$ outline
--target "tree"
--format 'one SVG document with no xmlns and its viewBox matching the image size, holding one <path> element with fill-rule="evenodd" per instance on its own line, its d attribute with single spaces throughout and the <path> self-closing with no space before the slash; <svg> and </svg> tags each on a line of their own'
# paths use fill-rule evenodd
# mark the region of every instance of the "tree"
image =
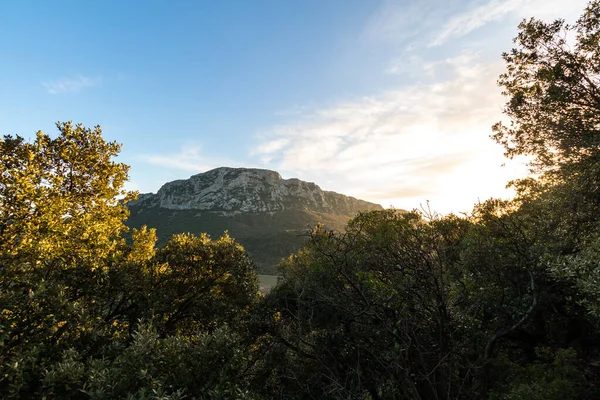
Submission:
<svg viewBox="0 0 600 400">
<path fill-rule="evenodd" d="M 567 25 L 563 19 L 548 23 L 532 18 L 519 24 L 519 32 L 515 40 L 517 47 L 503 55 L 508 71 L 500 76 L 499 83 L 508 99 L 504 111 L 511 120 L 508 126 L 502 123 L 494 125 L 494 139 L 505 147 L 507 156 L 524 155 L 533 156 L 533 164 L 540 172 L 579 163 L 590 157 L 598 159 L 600 153 L 600 1 L 591 1 L 578 21 L 573 25 Z"/>
<path fill-rule="evenodd" d="M 453 275 L 457 273 L 460 240 L 468 223 L 455 217 L 427 220 L 418 213 L 398 213 L 392 209 L 361 214 L 350 222 L 345 232 L 339 233 L 318 229 L 314 231 L 307 246 L 282 264 L 283 280 L 271 293 L 267 300 L 272 306 L 271 311 L 276 317 L 272 333 L 277 344 L 272 351 L 272 363 L 266 367 L 276 375 L 277 389 L 286 391 L 288 396 L 329 398 L 414 399 L 423 398 L 440 399 L 455 398 L 469 387 L 463 383 L 470 378 L 468 352 L 463 331 L 464 322 L 454 313 Z M 281 396 L 282 392 L 273 392 L 271 396 Z"/>
<path fill-rule="evenodd" d="M 598 276 L 593 249 L 598 241 L 598 224 L 600 220 L 600 61 L 600 1 L 590 1 L 579 19 L 572 26 L 560 20 L 549 23 L 534 19 L 523 21 L 519 26 L 520 31 L 515 40 L 517 47 L 503 55 L 507 65 L 507 72 L 500 76 L 499 82 L 507 99 L 505 113 L 511 120 L 509 125 L 498 123 L 493 127 L 495 140 L 505 146 L 507 156 L 526 155 L 533 158 L 532 167 L 539 174 L 537 178 L 516 182 L 520 203 L 545 215 L 534 223 L 546 246 L 546 262 L 558 277 L 572 280 L 586 296 L 584 300 L 591 312 L 600 315 L 596 305 L 600 295 L 595 289 Z"/>
<path fill-rule="evenodd" d="M 0 142 L 0 248 L 3 263 L 13 263 L 39 270 L 38 261 L 45 270 L 59 263 L 66 264 L 79 257 L 85 257 L 88 264 L 100 262 L 121 242 L 120 234 L 126 229 L 122 222 L 128 213 L 124 203 L 135 194 L 125 192 L 122 188 L 127 177 L 128 166 L 111 161 L 121 149 L 117 143 L 107 143 L 102 139 L 100 126 L 92 130 L 69 123 L 56 123 L 61 135 L 54 139 L 40 131 L 32 144 L 19 137 L 5 136 Z M 124 196 L 124 202 L 119 202 L 119 196 Z"/>
<path fill-rule="evenodd" d="M 510 119 L 510 124 L 497 123 L 493 128 L 495 140 L 504 146 L 508 157 L 523 155 L 531 157 L 531 168 L 538 176 L 512 182 L 517 191 L 515 200 L 499 207 L 488 204 L 487 210 L 480 207 L 481 227 L 485 233 L 479 237 L 487 250 L 470 259 L 467 264 L 493 265 L 498 263 L 488 257 L 500 248 L 498 240 L 518 241 L 523 262 L 516 259 L 513 268 L 526 268 L 534 274 L 539 299 L 538 310 L 530 313 L 530 321 L 511 335 L 503 336 L 514 344 L 514 337 L 534 334 L 535 339 L 529 347 L 528 362 L 524 363 L 518 354 L 503 349 L 504 356 L 511 361 L 516 374 L 526 376 L 533 371 L 546 371 L 538 376 L 538 383 L 515 385 L 517 379 L 507 385 L 510 398 L 530 397 L 523 393 L 532 393 L 553 374 L 559 385 L 570 380 L 557 376 L 562 374 L 551 359 L 574 351 L 568 348 L 575 343 L 587 349 L 576 354 L 587 372 L 597 360 L 597 347 L 582 344 L 598 340 L 598 324 L 600 292 L 597 285 L 599 277 L 597 253 L 600 217 L 600 92 L 600 1 L 591 1 L 575 24 L 566 24 L 563 19 L 548 23 L 533 18 L 522 22 L 512 51 L 503 55 L 508 70 L 498 80 L 507 98 L 505 113 Z M 566 393 L 561 390 L 540 394 L 546 398 L 564 398 Z M 524 279 L 515 274 L 514 281 L 524 283 Z M 587 389 L 591 397 L 594 384 L 590 383 Z M 505 227 L 503 235 L 496 227 Z M 583 369 L 579 367 L 579 377 L 583 376 Z M 497 261 L 509 260 L 504 256 Z"/>
<path fill-rule="evenodd" d="M 0 369 L 0 391 L 5 394 L 27 393 L 30 380 L 39 378 L 41 359 L 51 359 L 59 355 L 66 343 L 80 343 L 99 335 L 95 330 L 97 323 L 94 313 L 98 308 L 93 299 L 98 295 L 99 287 L 111 264 L 124 244 L 121 234 L 126 228 L 122 223 L 128 212 L 118 196 L 124 196 L 125 201 L 134 195 L 121 189 L 127 177 L 128 167 L 111 159 L 120 151 L 120 145 L 102 140 L 100 127 L 89 129 L 69 123 L 56 123 L 60 134 L 54 139 L 39 131 L 31 144 L 20 137 L 5 136 L 0 142 L 0 304 L 2 315 L 0 325 L 2 365 Z"/>
<path fill-rule="evenodd" d="M 167 333 L 192 334 L 200 330 L 211 330 L 224 323 L 231 324 L 242 318 L 249 308 L 259 297 L 256 267 L 245 252 L 242 246 L 226 234 L 213 242 L 205 233 L 197 237 L 190 234 L 174 235 L 164 248 L 158 250 L 151 262 L 149 271 L 151 302 L 149 309 L 154 313 L 156 324 Z"/>
<path fill-rule="evenodd" d="M 507 156 L 529 155 L 538 177 L 513 182 L 518 194 L 514 201 L 491 200 L 477 206 L 470 217 L 425 218 L 416 212 L 400 215 L 387 211 L 362 214 L 350 222 L 343 234 L 315 229 L 306 248 L 282 263 L 283 280 L 266 299 L 271 317 L 272 343 L 264 364 L 271 375 L 260 380 L 270 397 L 321 398 L 396 398 L 585 399 L 598 397 L 598 322 L 593 316 L 599 315 L 600 171 L 600 2 L 592 1 L 574 26 L 560 20 L 548 24 L 533 18 L 520 24 L 515 49 L 504 55 L 508 70 L 498 80 L 508 98 L 505 109 L 511 123 L 494 125 L 494 138 L 505 147 Z"/>
</svg>

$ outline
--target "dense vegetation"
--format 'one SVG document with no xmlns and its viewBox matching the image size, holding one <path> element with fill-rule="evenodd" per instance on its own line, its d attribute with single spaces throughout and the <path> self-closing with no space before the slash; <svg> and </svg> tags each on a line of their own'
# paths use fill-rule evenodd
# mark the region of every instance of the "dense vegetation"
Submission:
<svg viewBox="0 0 600 400">
<path fill-rule="evenodd" d="M 172 235 L 185 232 L 194 233 L 205 233 L 216 237 L 226 231 L 240 243 L 251 257 L 260 274 L 276 275 L 280 260 L 301 248 L 308 230 L 319 223 L 335 230 L 343 230 L 351 216 L 321 213 L 307 210 L 285 210 L 268 213 L 242 213 L 226 216 L 211 212 L 200 212 L 196 210 L 172 210 L 159 207 L 147 208 L 142 208 L 136 205 L 127 204 L 130 214 L 125 224 L 131 228 L 140 228 L 146 225 L 156 229 L 157 239 L 157 246 L 162 247 Z"/>
<path fill-rule="evenodd" d="M 600 2 L 592 1 L 574 26 L 530 20 L 522 22 L 514 51 L 504 55 L 508 71 L 499 79 L 507 97 L 506 112 L 512 122 L 494 125 L 494 138 L 506 148 L 507 156 L 530 155 L 537 177 L 513 182 L 518 195 L 511 201 L 492 199 L 478 205 L 468 216 L 441 216 L 427 212 L 400 213 L 390 210 L 359 214 L 342 233 L 316 227 L 302 250 L 281 263 L 281 281 L 268 296 L 258 294 L 255 267 L 242 248 L 226 235 L 214 241 L 205 235 L 177 235 L 158 249 L 154 230 L 133 230 L 131 243 L 124 240 L 125 203 L 132 195 L 122 191 L 128 168 L 113 161 L 120 146 L 103 141 L 99 128 L 89 129 L 69 123 L 58 123 L 59 135 L 54 139 L 40 132 L 34 142 L 7 135 L 0 143 L 0 398 L 162 399 L 198 398 L 467 399 L 600 399 L 600 51 Z"/>
</svg>

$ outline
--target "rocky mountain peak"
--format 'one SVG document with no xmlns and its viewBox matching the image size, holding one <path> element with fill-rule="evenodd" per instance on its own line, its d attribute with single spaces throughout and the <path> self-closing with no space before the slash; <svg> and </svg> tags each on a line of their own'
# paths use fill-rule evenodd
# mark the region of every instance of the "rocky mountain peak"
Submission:
<svg viewBox="0 0 600 400">
<path fill-rule="evenodd" d="M 189 179 L 172 181 L 162 186 L 156 194 L 142 194 L 137 201 L 131 202 L 129 206 L 150 207 L 158 207 L 175 210 L 203 210 L 215 212 L 225 215 L 244 213 L 273 212 L 287 210 L 313 211 L 352 216 L 360 211 L 382 209 L 379 205 L 329 191 L 324 191 L 315 183 L 294 179 L 283 179 L 278 172 L 264 169 L 238 168 L 221 167 L 191 176 Z"/>
</svg>

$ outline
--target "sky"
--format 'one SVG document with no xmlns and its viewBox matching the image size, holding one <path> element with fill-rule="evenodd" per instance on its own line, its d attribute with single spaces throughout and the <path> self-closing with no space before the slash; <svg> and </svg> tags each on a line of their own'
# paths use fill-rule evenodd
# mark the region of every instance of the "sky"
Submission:
<svg viewBox="0 0 600 400">
<path fill-rule="evenodd" d="M 577 20 L 587 2 L 581 0 L 206 0 L 54 1 L 2 0 L 0 6 L 0 134 L 34 138 L 38 129 L 55 136 L 57 121 L 75 121 L 90 127 L 101 124 L 105 138 L 124 145 L 118 160 L 131 166 L 128 189 L 155 193 L 164 183 L 223 166 L 273 169 L 285 177 L 314 182 L 323 188 L 395 208 L 412 209 L 427 205 L 439 213 L 469 212 L 478 201 L 511 195 L 505 183 L 527 173 L 522 162 L 505 160 L 502 147 L 489 138 L 492 124 L 503 119 L 504 100 L 496 81 L 504 66 L 501 54 L 511 49 L 518 23 L 524 18 Z"/>
</svg>

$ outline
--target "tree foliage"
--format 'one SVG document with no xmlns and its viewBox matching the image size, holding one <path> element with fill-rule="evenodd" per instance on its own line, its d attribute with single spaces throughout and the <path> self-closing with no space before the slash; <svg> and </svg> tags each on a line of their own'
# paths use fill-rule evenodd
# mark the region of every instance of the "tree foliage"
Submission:
<svg viewBox="0 0 600 400">
<path fill-rule="evenodd" d="M 347 398 L 439 398 L 448 394 L 459 395 L 462 381 L 468 378 L 470 364 L 464 347 L 461 323 L 455 318 L 451 291 L 458 253 L 454 250 L 465 222 L 458 219 L 424 221 L 418 213 L 401 213 L 390 210 L 363 214 L 351 221 L 345 233 L 341 234 L 316 229 L 306 250 L 283 263 L 283 281 L 271 294 L 274 309 L 281 316 L 277 337 L 283 357 L 289 360 L 278 373 L 286 378 L 281 380 L 291 391 L 314 397 Z"/>
</svg>

